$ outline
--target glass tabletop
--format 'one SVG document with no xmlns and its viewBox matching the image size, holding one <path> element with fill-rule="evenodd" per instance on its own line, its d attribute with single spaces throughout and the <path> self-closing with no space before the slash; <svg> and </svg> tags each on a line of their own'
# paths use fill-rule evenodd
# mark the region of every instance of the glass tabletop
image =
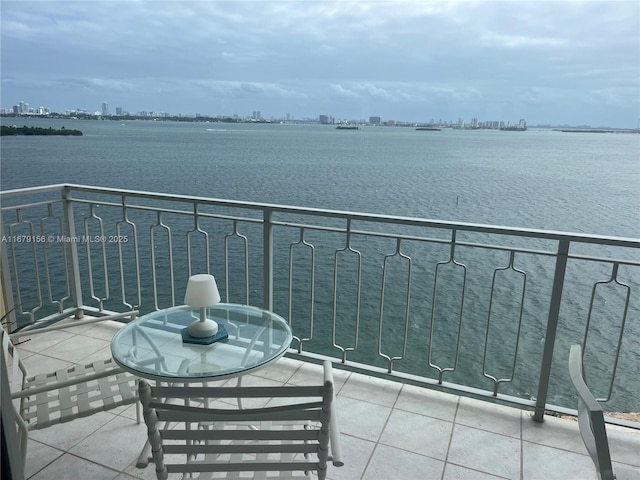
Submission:
<svg viewBox="0 0 640 480">
<path fill-rule="evenodd" d="M 206 309 L 207 317 L 216 321 L 221 330 L 226 329 L 228 338 L 208 345 L 184 342 L 182 331 L 200 318 L 200 310 L 185 305 L 162 310 L 145 315 L 125 325 L 114 336 L 111 343 L 111 350 L 114 360 L 125 369 L 139 376 L 156 380 L 195 382 L 238 376 L 261 367 L 281 357 L 287 351 L 292 339 L 291 329 L 285 319 L 272 312 L 245 305 L 221 303 Z"/>
</svg>

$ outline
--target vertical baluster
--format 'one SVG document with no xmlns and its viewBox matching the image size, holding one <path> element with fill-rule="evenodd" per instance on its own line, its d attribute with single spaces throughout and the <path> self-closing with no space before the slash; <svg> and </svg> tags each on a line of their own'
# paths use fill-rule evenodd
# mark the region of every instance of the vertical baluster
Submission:
<svg viewBox="0 0 640 480">
<path fill-rule="evenodd" d="M 393 369 L 393 362 L 404 358 L 406 354 L 408 336 L 409 314 L 409 308 L 411 284 L 411 258 L 401 252 L 401 240 L 399 237 L 396 242 L 396 250 L 393 254 L 385 256 L 383 264 L 382 286 L 381 291 L 380 313 L 378 337 L 378 355 L 388 361 L 387 369 L 388 373 L 392 373 Z M 399 356 L 391 356 L 382 352 L 383 325 L 384 309 L 385 287 L 388 262 L 391 257 L 398 257 L 408 262 L 408 268 L 407 285 L 405 303 L 405 313 L 404 326 L 402 354 Z"/>
<path fill-rule="evenodd" d="M 491 289 L 487 322 L 482 366 L 483 370 L 483 375 L 493 381 L 494 385 L 493 395 L 497 396 L 500 383 L 507 382 L 512 382 L 515 375 L 515 370 L 523 316 L 526 287 L 526 273 L 519 269 L 515 268 L 514 264 L 515 252 L 511 251 L 509 263 L 508 267 L 499 268 L 494 271 Z M 522 279 L 522 292 L 520 300 L 517 329 L 515 336 L 515 343 L 511 368 L 510 377 L 497 379 L 497 377 L 488 373 L 486 367 L 489 340 L 495 293 L 496 280 L 498 272 L 505 272 L 509 270 L 520 275 Z"/>
<path fill-rule="evenodd" d="M 438 382 L 442 385 L 444 373 L 448 371 L 455 371 L 458 363 L 460 343 L 466 285 L 466 280 L 467 268 L 464 264 L 460 263 L 455 260 L 455 255 L 456 237 L 457 231 L 453 228 L 452 234 L 449 260 L 445 262 L 439 262 L 436 266 L 435 276 L 432 299 L 432 309 L 430 330 L 429 339 L 429 349 L 428 360 L 429 366 L 437 370 L 439 377 Z M 461 268 L 463 272 L 462 289 L 458 319 L 457 332 L 455 349 L 452 366 L 444 367 L 435 364 L 433 360 L 433 340 L 436 322 L 437 288 L 439 275 L 438 275 L 440 267 L 448 264 Z"/>
<path fill-rule="evenodd" d="M 292 311 L 293 297 L 293 271 L 294 247 L 298 245 L 309 248 L 311 253 L 311 262 L 309 310 L 309 336 L 307 337 L 298 336 L 294 335 L 293 338 L 298 341 L 298 353 L 302 352 L 303 343 L 313 340 L 314 326 L 315 280 L 315 251 L 314 246 L 306 241 L 304 237 L 305 228 L 300 228 L 300 237 L 298 242 L 293 243 L 290 245 L 289 268 L 289 311 L 288 318 L 290 325 L 293 317 Z"/>
<path fill-rule="evenodd" d="M 52 237 L 47 234 L 45 225 L 48 220 L 54 220 L 57 225 L 57 234 L 63 236 L 62 218 L 54 216 L 53 207 L 53 203 L 47 204 L 47 216 L 40 220 L 40 235 L 43 254 L 43 263 L 48 296 L 50 303 L 58 305 L 58 312 L 63 312 L 64 308 L 64 301 L 71 298 L 70 293 L 69 273 L 66 267 L 68 263 L 66 250 L 63 243 L 61 246 L 59 242 L 52 242 Z M 62 275 L 64 279 L 64 295 L 58 300 L 54 300 L 49 261 L 49 248 L 56 244 L 61 250 L 63 258 L 62 261 Z"/>
<path fill-rule="evenodd" d="M 225 235 L 224 240 L 224 250 L 225 254 L 224 257 L 225 279 L 225 300 L 228 304 L 230 300 L 230 284 L 229 255 L 229 240 L 233 237 L 237 237 L 244 244 L 244 265 L 245 299 L 244 303 L 248 305 L 250 301 L 249 295 L 250 291 L 249 282 L 249 267 L 248 244 L 248 238 L 238 232 L 238 220 L 233 220 L 233 233 Z"/>
<path fill-rule="evenodd" d="M 204 236 L 205 273 L 209 274 L 210 270 L 209 237 L 207 232 L 200 228 L 200 217 L 198 213 L 198 203 L 193 203 L 194 221 L 194 229 L 187 232 L 187 252 L 188 272 L 188 276 L 193 275 L 191 265 L 192 261 L 191 248 L 191 238 L 192 234 L 200 234 Z"/>
<path fill-rule="evenodd" d="M 175 289 L 174 266 L 173 259 L 172 236 L 171 229 L 162 222 L 162 212 L 158 210 L 156 224 L 150 226 L 150 246 L 153 289 L 154 301 L 154 306 L 156 310 L 160 310 L 158 299 L 158 287 L 156 263 L 155 242 L 154 230 L 159 229 L 165 231 L 167 236 L 168 262 L 170 282 L 170 287 L 171 302 L 170 306 L 175 306 Z"/>
<path fill-rule="evenodd" d="M 93 263 L 92 246 L 93 242 L 89 241 L 85 241 L 89 279 L 89 283 L 91 298 L 97 302 L 100 310 L 104 310 L 104 302 L 110 298 L 108 271 L 108 266 L 106 252 L 106 242 L 99 242 L 98 245 L 100 249 L 102 265 L 104 288 L 104 296 L 97 296 L 94 280 Z M 96 238 L 90 235 L 89 222 L 96 221 L 99 227 L 100 239 L 106 238 L 105 235 L 103 222 L 102 218 L 95 214 L 96 204 L 89 204 L 89 214 L 84 221 L 84 231 L 86 239 Z"/>
<path fill-rule="evenodd" d="M 136 225 L 128 217 L 126 198 L 123 194 L 122 199 L 122 204 L 123 220 L 116 224 L 117 242 L 118 254 L 120 269 L 120 275 L 122 299 L 124 305 L 131 309 L 138 308 L 141 303 L 140 273 L 139 256 Z M 131 226 L 134 254 L 134 269 L 136 284 L 137 301 L 135 305 L 127 302 L 126 288 L 126 284 L 124 271 L 123 252 L 122 246 L 124 242 L 120 241 L 125 235 L 122 235 L 121 226 L 124 224 Z"/>
<path fill-rule="evenodd" d="M 334 259 L 334 280 L 333 303 L 332 326 L 332 343 L 333 347 L 339 349 L 342 353 L 342 363 L 346 362 L 347 352 L 356 350 L 358 346 L 360 316 L 362 261 L 362 254 L 357 250 L 352 248 L 351 243 L 351 219 L 347 219 L 347 223 L 345 247 L 335 252 Z M 355 325 L 353 346 L 349 347 L 344 347 L 338 344 L 336 339 L 337 323 L 338 287 L 338 253 L 345 252 L 354 253 L 357 257 L 358 261 L 357 274 L 356 297 Z"/>
<path fill-rule="evenodd" d="M 594 304 L 596 296 L 597 287 L 600 285 L 614 284 L 622 288 L 626 292 L 624 306 L 620 328 L 620 332 L 617 341 L 616 350 L 610 383 L 608 388 L 608 392 L 606 396 L 596 400 L 600 402 L 606 402 L 611 399 L 617 367 L 620 355 L 624 330 L 627 318 L 631 294 L 631 287 L 628 285 L 619 281 L 617 277 L 618 275 L 619 263 L 615 262 L 612 266 L 612 273 L 610 279 L 606 281 L 596 282 L 593 286 L 584 338 L 582 345 L 582 355 L 584 356 L 587 346 L 587 340 L 590 329 Z"/>
</svg>

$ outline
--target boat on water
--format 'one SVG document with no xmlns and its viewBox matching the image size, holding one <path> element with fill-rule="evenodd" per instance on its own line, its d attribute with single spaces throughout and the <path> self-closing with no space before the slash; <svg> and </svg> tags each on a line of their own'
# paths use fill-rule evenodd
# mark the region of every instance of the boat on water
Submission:
<svg viewBox="0 0 640 480">
<path fill-rule="evenodd" d="M 419 127 L 415 129 L 418 131 L 441 131 L 441 129 L 440 128 L 430 127 Z"/>
<path fill-rule="evenodd" d="M 341 124 L 337 126 L 336 129 L 345 130 L 358 130 L 359 128 L 359 126 L 350 124 Z"/>
<path fill-rule="evenodd" d="M 500 131 L 526 131 L 527 129 L 527 127 L 526 126 L 522 127 L 522 126 L 517 125 L 515 126 L 500 127 Z"/>
</svg>

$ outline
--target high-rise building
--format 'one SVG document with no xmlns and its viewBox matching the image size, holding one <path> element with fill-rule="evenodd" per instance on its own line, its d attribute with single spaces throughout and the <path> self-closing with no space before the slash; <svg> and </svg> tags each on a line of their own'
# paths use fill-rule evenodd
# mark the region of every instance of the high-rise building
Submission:
<svg viewBox="0 0 640 480">
<path fill-rule="evenodd" d="M 121 107 L 116 107 L 116 115 L 121 116 L 123 113 L 123 108 Z"/>
<path fill-rule="evenodd" d="M 105 102 L 102 103 L 101 114 L 104 116 L 108 116 L 109 114 L 108 108 L 108 104 Z"/>
<path fill-rule="evenodd" d="M 369 123 L 373 125 L 381 125 L 381 117 L 379 116 L 370 116 L 369 119 Z"/>
<path fill-rule="evenodd" d="M 319 123 L 322 124 L 332 124 L 333 122 L 333 117 L 329 115 L 319 115 Z"/>
</svg>

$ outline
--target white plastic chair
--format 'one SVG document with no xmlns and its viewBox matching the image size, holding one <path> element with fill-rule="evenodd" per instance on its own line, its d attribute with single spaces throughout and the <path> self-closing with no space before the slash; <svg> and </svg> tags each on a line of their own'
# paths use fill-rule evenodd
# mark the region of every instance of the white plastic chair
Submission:
<svg viewBox="0 0 640 480">
<path fill-rule="evenodd" d="M 46 333 L 52 330 L 78 325 L 135 316 L 137 311 L 122 314 L 111 315 L 84 321 L 9 335 L 3 328 L 1 329 L 2 341 L 3 366 L 10 381 L 10 397 L 14 402 L 19 443 L 23 462 L 25 462 L 28 431 L 47 427 L 125 405 L 137 403 L 137 378 L 127 373 L 110 358 L 86 364 L 78 364 L 53 372 L 30 376 L 10 337 L 28 336 Z M 140 424 L 138 405 L 137 410 L 137 420 Z"/>
<path fill-rule="evenodd" d="M 191 474 L 201 472 L 197 479 L 228 478 L 247 478 L 241 472 L 252 472 L 255 478 L 273 478 L 271 474 L 277 474 L 277 478 L 309 478 L 309 472 L 316 471 L 319 479 L 326 479 L 328 462 L 342 467 L 339 425 L 336 411 L 331 363 L 326 361 L 324 365 L 324 383 L 316 386 L 238 387 L 176 386 L 152 386 L 143 379 L 139 384 L 139 392 L 158 480 L 165 480 L 173 473 Z M 204 404 L 188 406 L 193 400 L 203 398 L 253 398 L 282 398 L 295 400 L 287 404 L 255 408 L 209 408 Z M 157 422 L 171 422 L 171 428 L 160 429 Z M 165 462 L 180 459 L 184 461 L 169 464 Z"/>
<path fill-rule="evenodd" d="M 569 372 L 571 380 L 578 396 L 578 414 L 579 430 L 585 446 L 594 463 L 601 480 L 612 480 L 616 478 L 613 472 L 603 411 L 600 405 L 589 389 L 584 379 L 582 350 L 580 345 L 571 345 L 569 359 Z"/>
</svg>

